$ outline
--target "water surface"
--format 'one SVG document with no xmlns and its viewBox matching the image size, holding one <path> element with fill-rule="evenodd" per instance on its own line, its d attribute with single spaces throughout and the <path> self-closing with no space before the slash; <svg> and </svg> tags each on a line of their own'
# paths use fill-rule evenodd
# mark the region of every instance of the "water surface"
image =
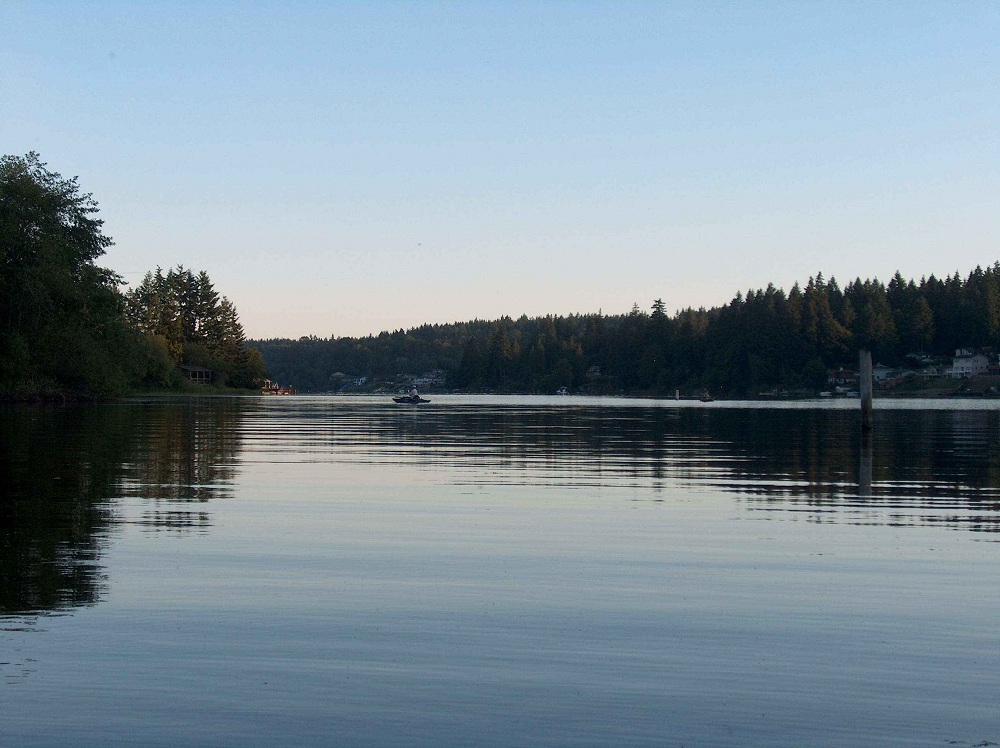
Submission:
<svg viewBox="0 0 1000 748">
<path fill-rule="evenodd" d="M 0 510 L 0 745 L 280 746 L 285 745 L 606 745 L 939 746 L 1000 742 L 1000 574 L 1000 409 L 992 402 L 880 403 L 871 443 L 861 440 L 855 403 L 740 404 L 558 398 L 434 398 L 429 406 L 397 406 L 382 398 L 297 398 L 154 401 L 66 408 L 16 407 L 0 411 L 3 498 Z"/>
</svg>

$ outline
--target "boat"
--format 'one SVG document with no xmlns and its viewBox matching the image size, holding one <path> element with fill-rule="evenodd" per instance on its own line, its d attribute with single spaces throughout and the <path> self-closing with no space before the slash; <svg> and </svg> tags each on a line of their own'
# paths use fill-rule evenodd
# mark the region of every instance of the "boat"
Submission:
<svg viewBox="0 0 1000 748">
<path fill-rule="evenodd" d="M 416 396 L 400 396 L 392 398 L 395 403 L 404 404 L 414 404 L 429 403 L 429 400 Z"/>
</svg>

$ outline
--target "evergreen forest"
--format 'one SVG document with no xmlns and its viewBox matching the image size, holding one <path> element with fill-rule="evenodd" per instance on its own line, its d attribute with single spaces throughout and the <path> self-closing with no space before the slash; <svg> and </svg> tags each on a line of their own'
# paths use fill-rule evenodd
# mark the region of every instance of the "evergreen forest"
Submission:
<svg viewBox="0 0 1000 748">
<path fill-rule="evenodd" d="M 887 282 L 856 279 L 843 287 L 820 273 L 786 292 L 773 286 L 737 294 L 728 305 L 710 309 L 684 309 L 670 316 L 662 299 L 654 300 L 648 311 L 635 305 L 628 315 L 581 314 L 432 325 L 362 337 L 255 340 L 272 375 L 307 391 L 350 389 L 350 383 L 365 377 L 367 386 L 397 383 L 433 370 L 443 370 L 448 390 L 532 393 L 552 393 L 562 386 L 573 392 L 667 396 L 702 392 L 736 397 L 781 391 L 813 393 L 826 388 L 829 369 L 856 368 L 859 349 L 871 350 L 875 361 L 894 367 L 950 357 L 959 348 L 995 351 L 1000 345 L 1000 263 L 940 279 L 932 275 L 915 282 L 896 274 Z"/>
<path fill-rule="evenodd" d="M 22 156 L 4 156 L 0 161 L 0 399 L 26 399 L 114 397 L 145 389 L 183 389 L 186 383 L 182 366 L 199 366 L 212 369 L 218 385 L 237 388 L 258 386 L 264 374 L 260 353 L 248 349 L 234 306 L 224 298 L 219 298 L 206 274 L 184 270 L 150 273 L 137 289 L 123 295 L 121 277 L 95 263 L 114 242 L 104 233 L 98 205 L 90 193 L 82 193 L 76 178 L 67 179 L 48 169 L 35 152 Z"/>
<path fill-rule="evenodd" d="M 142 282 L 125 294 L 125 318 L 130 325 L 142 332 L 163 358 L 163 351 L 173 364 L 211 369 L 219 379 L 231 387 L 248 389 L 259 387 L 264 376 L 264 364 L 259 351 L 246 345 L 245 335 L 235 307 L 227 297 L 220 297 L 207 273 L 193 271 L 179 266 L 164 273 L 160 268 L 146 274 Z"/>
<path fill-rule="evenodd" d="M 140 284 L 124 293 L 120 276 L 95 264 L 113 242 L 104 232 L 96 200 L 76 182 L 49 170 L 36 153 L 0 158 L 0 398 L 111 397 L 141 390 L 186 388 L 186 370 L 211 370 L 214 384 L 226 388 L 257 389 L 265 375 L 306 392 L 389 389 L 423 376 L 449 391 L 551 393 L 563 388 L 578 393 L 672 396 L 676 391 L 737 397 L 782 391 L 813 393 L 826 387 L 829 370 L 856 366 L 858 349 L 872 350 L 874 361 L 891 366 L 918 365 L 966 348 L 995 354 L 1000 347 L 1000 262 L 942 278 L 905 279 L 898 273 L 887 282 L 856 279 L 843 286 L 819 273 L 786 292 L 773 286 L 738 294 L 726 306 L 668 312 L 662 298 L 618 316 L 595 313 L 430 325 L 360 337 L 246 340 L 235 306 L 217 291 L 207 273 L 179 267 L 148 272 Z"/>
</svg>

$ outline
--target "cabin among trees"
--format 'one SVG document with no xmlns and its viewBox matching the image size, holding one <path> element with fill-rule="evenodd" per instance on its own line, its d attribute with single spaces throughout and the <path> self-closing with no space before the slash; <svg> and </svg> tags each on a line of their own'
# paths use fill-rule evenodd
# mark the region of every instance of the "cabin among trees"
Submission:
<svg viewBox="0 0 1000 748">
<path fill-rule="evenodd" d="M 207 368 L 183 365 L 179 367 L 188 381 L 194 384 L 211 384 L 213 380 L 214 370 Z"/>
<path fill-rule="evenodd" d="M 248 347 L 235 307 L 226 297 L 220 297 L 207 273 L 193 271 L 179 266 L 164 272 L 160 269 L 147 273 L 139 285 L 125 294 L 125 317 L 132 325 L 163 348 L 173 363 L 189 381 L 198 384 L 220 383 L 231 387 L 244 388 L 258 388 L 265 375 L 263 361 L 258 351 Z"/>
</svg>

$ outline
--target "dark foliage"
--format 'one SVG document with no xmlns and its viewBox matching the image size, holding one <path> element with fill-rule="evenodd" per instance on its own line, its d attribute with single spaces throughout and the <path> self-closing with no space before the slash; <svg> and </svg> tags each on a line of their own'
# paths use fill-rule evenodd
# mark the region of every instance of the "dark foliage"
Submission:
<svg viewBox="0 0 1000 748">
<path fill-rule="evenodd" d="M 93 264 L 113 242 L 102 233 L 102 221 L 95 217 L 99 207 L 90 194 L 81 194 L 76 179 L 66 179 L 48 170 L 35 152 L 22 157 L 4 156 L 0 161 L 0 394 L 8 396 L 47 395 L 112 395 L 124 392 L 135 378 L 141 376 L 144 345 L 140 335 L 124 323 L 118 275 Z"/>
<path fill-rule="evenodd" d="M 94 263 L 113 242 L 103 234 L 97 203 L 90 194 L 81 193 L 76 178 L 66 179 L 48 169 L 35 152 L 22 157 L 5 155 L 0 161 L 0 397 L 18 399 L 116 396 L 140 386 L 171 386 L 180 382 L 175 364 L 187 362 L 218 369 L 229 386 L 252 387 L 263 375 L 263 362 L 258 352 L 247 349 L 235 308 L 226 298 L 219 299 L 206 275 L 183 270 L 147 275 L 145 283 L 126 297 L 119 292 L 120 277 Z M 143 306 L 146 293 L 163 293 L 164 304 Z M 126 299 L 130 320 L 126 320 Z"/>
<path fill-rule="evenodd" d="M 958 348 L 1000 348 L 1000 262 L 986 268 L 977 268 L 964 279 L 957 273 L 941 281 L 933 276 L 916 283 L 895 275 L 887 285 L 876 279 L 853 281 L 844 288 L 819 274 L 787 293 L 772 286 L 739 294 L 726 306 L 710 309 L 686 309 L 668 317 L 661 299 L 654 300 L 650 314 L 635 306 L 629 315 L 608 316 L 595 314 L 495 320 L 429 326 L 360 338 L 345 338 L 255 341 L 273 375 L 306 391 L 332 391 L 354 378 L 367 377 L 370 382 L 391 384 L 433 369 L 446 370 L 448 390 L 551 393 L 564 386 L 576 392 L 669 395 L 679 390 L 688 395 L 707 388 L 714 393 L 744 396 L 777 389 L 814 391 L 825 386 L 827 368 L 856 366 L 858 349 L 870 348 L 876 361 L 897 366 L 916 354 L 949 356 Z"/>
<path fill-rule="evenodd" d="M 206 271 L 197 273 L 179 266 L 164 273 L 160 268 L 146 274 L 141 284 L 124 295 L 127 320 L 150 339 L 152 345 L 162 348 L 172 364 L 213 368 L 223 384 L 239 388 L 258 387 L 265 374 L 263 362 L 259 352 L 246 346 L 245 335 L 234 305 L 225 297 L 219 297 Z"/>
</svg>

